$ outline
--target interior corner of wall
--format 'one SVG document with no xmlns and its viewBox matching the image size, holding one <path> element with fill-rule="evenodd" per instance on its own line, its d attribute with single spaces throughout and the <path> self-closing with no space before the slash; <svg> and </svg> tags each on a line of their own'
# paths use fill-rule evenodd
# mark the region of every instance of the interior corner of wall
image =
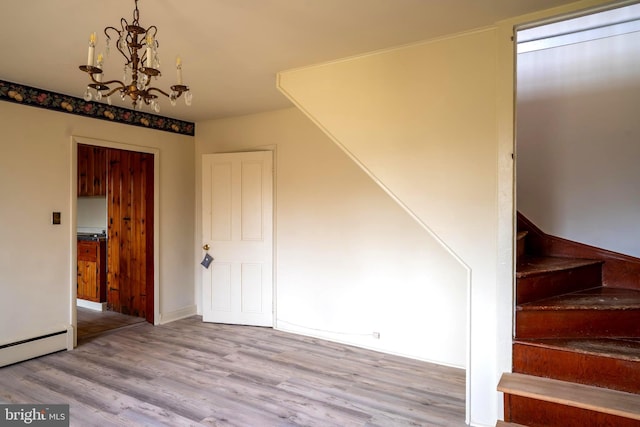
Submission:
<svg viewBox="0 0 640 427">
<path fill-rule="evenodd" d="M 290 73 L 293 70 L 284 70 L 286 71 L 281 71 L 276 74 L 276 87 L 282 94 L 299 108 L 301 107 L 296 101 L 292 94 L 284 87 L 283 81 L 286 75 Z"/>
<path fill-rule="evenodd" d="M 277 87 L 280 92 L 291 101 L 294 106 L 299 110 L 310 120 L 340 148 L 350 157 L 354 160 L 359 164 L 361 163 L 358 160 L 351 152 L 347 150 L 346 146 L 340 142 L 340 140 L 309 111 L 300 103 L 296 97 L 291 94 L 288 90 L 284 88 L 280 81 L 282 73 L 278 73 L 278 80 Z"/>
<path fill-rule="evenodd" d="M 281 91 L 282 91 L 282 87 L 281 82 L 283 71 L 276 73 L 276 88 Z"/>
</svg>

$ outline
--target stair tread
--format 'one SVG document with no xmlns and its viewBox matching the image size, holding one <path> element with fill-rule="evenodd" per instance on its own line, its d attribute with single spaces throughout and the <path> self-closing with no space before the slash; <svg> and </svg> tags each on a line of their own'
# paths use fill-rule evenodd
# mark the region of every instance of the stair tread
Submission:
<svg viewBox="0 0 640 427">
<path fill-rule="evenodd" d="M 602 264 L 603 262 L 599 260 L 555 257 L 534 257 L 526 256 L 518 264 L 516 274 L 516 278 L 522 278 L 552 272 L 556 272 L 589 265 Z"/>
<path fill-rule="evenodd" d="M 640 420 L 640 395 L 631 393 L 557 380 L 515 373 L 506 373 L 502 375 L 497 390 L 506 394 L 515 395 L 559 404 L 633 419 Z"/>
<path fill-rule="evenodd" d="M 527 427 L 523 425 L 522 424 L 518 424 L 510 422 L 502 421 L 503 420 L 498 420 L 496 424 L 496 427 Z"/>
<path fill-rule="evenodd" d="M 626 310 L 636 310 L 640 309 L 640 290 L 619 288 L 603 287 L 589 289 L 575 292 L 517 305 L 517 310 Z"/>
<path fill-rule="evenodd" d="M 603 338 L 598 339 L 523 339 L 515 340 L 514 343 L 548 348 L 554 348 L 560 350 L 625 360 L 640 362 L 640 339 L 622 338 L 623 339 Z"/>
</svg>

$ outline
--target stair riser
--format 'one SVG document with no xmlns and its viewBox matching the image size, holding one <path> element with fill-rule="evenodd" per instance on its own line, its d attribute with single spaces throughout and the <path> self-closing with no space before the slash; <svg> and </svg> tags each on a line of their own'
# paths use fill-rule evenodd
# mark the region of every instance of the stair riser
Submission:
<svg viewBox="0 0 640 427">
<path fill-rule="evenodd" d="M 640 310 L 575 310 L 532 310 L 516 311 L 516 338 L 526 339 L 563 338 L 640 338 Z"/>
<path fill-rule="evenodd" d="M 521 304 L 572 292 L 593 288 L 601 285 L 602 277 L 602 266 L 598 264 L 579 267 L 573 269 L 548 273 L 517 279 L 516 303 Z"/>
<path fill-rule="evenodd" d="M 504 398 L 505 414 L 504 418 L 508 421 L 525 425 L 531 427 L 547 427 L 551 426 L 564 427 L 583 427 L 587 426 L 610 427 L 636 427 L 640 426 L 640 420 L 636 420 L 563 405 L 524 397 L 505 394 Z"/>
<path fill-rule="evenodd" d="M 640 394 L 640 361 L 634 361 L 574 352 L 517 343 L 513 347 L 513 372 L 573 382 Z"/>
</svg>

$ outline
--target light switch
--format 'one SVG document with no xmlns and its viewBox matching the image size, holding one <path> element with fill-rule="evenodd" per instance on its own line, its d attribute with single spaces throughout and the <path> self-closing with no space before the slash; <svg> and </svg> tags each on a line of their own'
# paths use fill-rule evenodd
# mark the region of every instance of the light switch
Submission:
<svg viewBox="0 0 640 427">
<path fill-rule="evenodd" d="M 52 224 L 57 225 L 61 224 L 61 213 L 59 212 L 53 212 L 52 217 Z"/>
</svg>

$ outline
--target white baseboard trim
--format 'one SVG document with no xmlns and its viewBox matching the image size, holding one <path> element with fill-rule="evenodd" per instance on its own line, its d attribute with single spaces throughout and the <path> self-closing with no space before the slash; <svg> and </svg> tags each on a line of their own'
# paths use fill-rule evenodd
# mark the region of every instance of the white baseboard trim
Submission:
<svg viewBox="0 0 640 427">
<path fill-rule="evenodd" d="M 95 302 L 82 299 L 77 299 L 77 306 L 80 307 L 90 309 L 96 311 L 106 311 L 106 307 L 107 303 L 106 302 L 100 303 Z"/>
<path fill-rule="evenodd" d="M 178 310 L 166 313 L 160 313 L 160 320 L 159 324 L 164 324 L 192 316 L 197 314 L 197 305 L 191 305 Z"/>
<path fill-rule="evenodd" d="M 53 333 L 20 341 L 10 344 L 4 345 L 0 347 L 0 367 L 16 363 L 55 352 L 69 349 L 69 344 L 68 339 L 69 333 L 72 328 L 66 330 Z"/>
</svg>

